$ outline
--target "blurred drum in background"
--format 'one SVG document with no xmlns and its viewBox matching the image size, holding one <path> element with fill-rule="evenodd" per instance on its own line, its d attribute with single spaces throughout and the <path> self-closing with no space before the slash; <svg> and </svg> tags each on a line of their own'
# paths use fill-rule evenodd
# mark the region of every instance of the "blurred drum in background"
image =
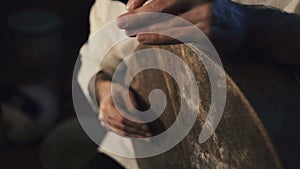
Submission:
<svg viewBox="0 0 300 169">
<path fill-rule="evenodd" d="M 6 86 L 1 88 L 0 99 L 1 112 L 0 115 L 0 144 L 5 144 L 22 145 L 31 143 L 39 139 L 47 132 L 57 119 L 58 111 L 58 104 L 56 99 L 52 93 L 48 88 L 42 86 L 36 85 L 32 85 L 30 86 L 25 86 L 18 88 L 19 87 Z"/>
<path fill-rule="evenodd" d="M 14 14 L 9 18 L 7 23 L 8 33 L 7 39 L 9 46 L 9 54 L 7 59 L 10 59 L 15 67 L 9 68 L 11 67 L 5 68 L 9 73 L 8 77 L 4 77 L 9 81 L 10 84 L 29 85 L 34 83 L 37 84 L 41 84 L 48 88 L 55 94 L 58 99 L 60 99 L 61 91 L 60 89 L 62 57 L 62 20 L 59 15 L 54 12 L 43 9 L 26 9 L 28 10 L 21 11 Z"/>
<path fill-rule="evenodd" d="M 46 137 L 41 145 L 40 150 L 40 158 L 44 169 L 79 169 L 91 160 L 97 153 L 95 150 L 97 149 L 97 145 L 87 136 L 77 119 L 78 118 L 71 118 L 64 121 L 57 125 Z"/>
<path fill-rule="evenodd" d="M 34 9 L 30 9 L 15 14 L 10 17 L 8 21 L 8 29 L 9 35 L 8 40 L 11 45 L 12 51 L 18 62 L 27 68 L 34 69 L 44 69 L 55 68 L 59 65 L 62 48 L 62 21 L 60 17 L 55 13 L 50 11 L 44 10 Z"/>
</svg>

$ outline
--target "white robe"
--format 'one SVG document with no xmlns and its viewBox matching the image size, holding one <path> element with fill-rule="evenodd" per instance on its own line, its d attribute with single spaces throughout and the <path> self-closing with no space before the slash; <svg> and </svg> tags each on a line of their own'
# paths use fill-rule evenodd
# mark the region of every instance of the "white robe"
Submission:
<svg viewBox="0 0 300 169">
<path fill-rule="evenodd" d="M 99 66 L 99 71 L 104 70 L 110 74 L 113 72 L 116 67 L 124 57 L 133 52 L 138 43 L 134 38 L 127 42 L 120 45 L 112 50 L 107 57 L 107 59 L 104 59 L 100 65 L 101 66 L 97 65 L 100 63 L 95 62 L 96 58 L 95 51 L 90 49 L 95 49 L 90 47 L 88 43 L 84 44 L 80 51 L 81 61 L 81 65 L 77 79 L 80 87 L 87 100 L 87 101 L 91 102 L 92 99 L 90 95 L 91 90 L 89 86 L 91 81 L 94 77 L 96 72 L 90 69 L 91 67 Z M 114 20 L 121 14 L 126 13 L 126 7 L 122 2 L 109 0 L 96 0 L 90 12 L 90 34 L 89 38 L 98 31 L 101 27 L 110 22 Z M 236 2 L 252 5 L 255 4 L 262 4 L 275 7 L 281 9 L 285 10 L 287 12 L 296 13 L 300 14 L 300 0 L 233 0 Z M 114 134 L 109 131 L 107 132 L 105 128 L 101 128 L 99 132 L 103 135 L 101 145 L 114 142 L 117 149 L 122 149 L 122 151 L 131 151 L 131 153 L 134 153 L 132 142 L 130 139 L 126 138 L 114 137 Z M 100 148 L 99 147 L 99 151 L 100 151 L 108 155 L 117 161 L 127 169 L 138 169 L 138 165 L 135 159 L 126 158 L 118 156 Z M 106 45 L 114 45 L 109 41 L 105 41 Z M 97 111 L 96 105 L 90 105 Z"/>
</svg>

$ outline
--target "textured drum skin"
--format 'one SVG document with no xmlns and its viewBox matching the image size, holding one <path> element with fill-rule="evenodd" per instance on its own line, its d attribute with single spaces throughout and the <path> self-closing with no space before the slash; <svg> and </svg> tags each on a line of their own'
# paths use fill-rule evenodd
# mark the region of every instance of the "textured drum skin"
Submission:
<svg viewBox="0 0 300 169">
<path fill-rule="evenodd" d="M 198 144 L 198 138 L 208 113 L 210 104 L 211 94 L 210 81 L 204 65 L 198 60 L 196 55 L 186 45 L 178 44 L 180 45 L 160 46 L 140 46 L 137 50 L 153 47 L 171 51 L 182 59 L 190 68 L 194 74 L 198 84 L 201 102 L 197 119 L 192 129 L 186 137 L 177 145 L 170 150 L 160 155 L 152 157 L 138 159 L 138 163 L 141 169 L 164 169 L 168 168 L 177 169 L 205 169 L 216 168 L 221 169 L 226 168 L 235 169 L 263 169 L 270 168 L 275 169 L 282 168 L 281 163 L 274 149 L 271 141 L 264 127 L 257 114 L 244 95 L 230 77 L 226 74 L 227 84 L 227 99 L 223 116 L 221 121 L 214 134 L 203 144 Z M 176 83 L 169 75 L 158 70 L 148 70 L 140 73 L 132 81 L 131 86 L 139 95 L 139 101 L 143 106 L 147 107 L 149 92 L 154 89 L 159 88 L 165 92 L 168 100 L 167 107 L 164 113 L 160 116 L 159 120 L 154 121 L 150 125 L 153 130 L 159 133 L 172 124 L 176 118 L 180 107 L 180 92 Z M 138 66 L 133 59 L 129 64 L 128 75 L 133 74 L 130 68 Z M 142 147 L 136 146 L 136 150 L 142 150 Z M 216 72 L 221 71 L 217 67 Z"/>
</svg>

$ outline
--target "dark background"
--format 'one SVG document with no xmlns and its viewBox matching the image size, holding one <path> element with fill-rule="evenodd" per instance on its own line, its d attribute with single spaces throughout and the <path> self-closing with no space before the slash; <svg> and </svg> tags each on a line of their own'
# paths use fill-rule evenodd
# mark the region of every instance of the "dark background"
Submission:
<svg viewBox="0 0 300 169">
<path fill-rule="evenodd" d="M 0 70 L 0 97 L 4 85 L 19 87 L 25 85 L 37 84 L 47 87 L 55 96 L 58 106 L 58 116 L 52 126 L 40 137 L 32 142 L 22 145 L 18 145 L 7 142 L 3 144 L 0 141 L 0 169 L 21 169 L 25 168 L 32 169 L 43 169 L 43 162 L 41 156 L 41 146 L 53 131 L 70 119 L 76 119 L 76 115 L 74 111 L 72 99 L 72 80 L 73 68 L 81 47 L 87 40 L 89 32 L 89 11 L 94 1 L 90 0 L 8 0 L 1 1 L 0 10 L 0 49 L 1 53 Z M 20 43 L 21 36 L 8 27 L 8 21 L 11 16 L 28 9 L 36 9 L 49 10 L 57 14 L 62 21 L 61 34 L 60 55 L 56 57 L 59 64 L 54 68 L 48 69 L 42 65 L 27 66 L 16 54 L 16 49 L 11 45 L 14 43 Z M 75 145 L 76 148 L 72 147 L 70 149 L 69 155 L 53 157 L 61 160 L 60 162 L 71 160 L 70 163 L 76 164 L 80 156 L 76 158 L 72 159 L 72 153 L 80 155 L 83 154 L 78 146 Z M 75 128 L 82 137 L 86 137 L 78 124 Z M 1 106 L 0 109 L 0 138 L 2 137 L 1 132 L 5 124 L 1 123 Z M 42 36 L 51 37 L 51 32 L 46 31 Z M 297 158 L 289 155 L 289 151 L 286 151 L 287 157 Z M 89 143 L 94 145 L 93 149 L 96 154 L 96 145 L 93 143 Z M 290 139 L 296 143 L 296 138 Z M 58 167 L 51 167 L 54 169 L 61 169 Z M 73 139 L 66 141 L 72 143 Z M 53 76 L 49 77 L 49 71 Z M 68 167 L 63 167 L 66 169 L 72 169 Z M 297 148 L 293 148 L 296 153 Z M 33 35 L 36 37 L 41 35 Z M 273 122 L 276 127 L 278 125 Z M 17 37 L 14 40 L 13 36 Z M 27 59 L 30 63 L 30 58 Z M 65 132 L 66 134 L 72 132 Z M 290 136 L 295 137 L 294 134 Z M 48 43 L 54 43 L 50 41 Z"/>
<path fill-rule="evenodd" d="M 58 117 L 53 126 L 49 131 L 57 125 L 70 118 L 75 117 L 72 100 L 72 96 L 71 92 L 73 67 L 77 58 L 79 50 L 82 45 L 87 39 L 89 31 L 88 17 L 90 8 L 93 3 L 93 0 L 81 0 L 77 1 L 71 0 L 8 0 L 6 1 L 1 1 L 0 16 L 0 49 L 1 53 L 0 70 L 1 68 L 0 75 L 1 76 L 0 85 L 13 85 L 17 86 L 29 84 L 41 84 L 49 87 L 56 95 L 59 105 Z M 59 60 L 60 64 L 55 69 L 55 78 L 48 82 L 42 74 L 34 75 L 38 70 L 29 70 L 22 65 L 14 55 L 14 48 L 10 45 L 12 40 L 10 35 L 11 31 L 7 26 L 8 18 L 14 14 L 25 10 L 28 9 L 44 9 L 54 11 L 62 20 L 62 43 L 61 45 L 62 53 Z M 0 169 L 13 169 L 24 168 L 37 169 L 42 168 L 40 157 L 40 146 L 47 135 L 47 132 L 41 138 L 31 143 L 24 145 L 16 145 L 8 144 L 0 145 Z"/>
</svg>

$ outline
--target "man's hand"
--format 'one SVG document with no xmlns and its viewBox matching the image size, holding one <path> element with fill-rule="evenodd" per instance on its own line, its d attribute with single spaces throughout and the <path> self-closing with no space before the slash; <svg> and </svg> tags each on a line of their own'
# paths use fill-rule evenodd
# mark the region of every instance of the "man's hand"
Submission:
<svg viewBox="0 0 300 169">
<path fill-rule="evenodd" d="M 101 122 L 102 125 L 108 129 L 109 129 L 120 135 L 125 136 L 139 138 L 151 137 L 147 124 L 137 123 L 129 120 L 122 116 L 118 111 L 113 101 L 111 90 L 111 82 L 107 80 L 103 81 L 104 80 L 98 80 L 96 83 L 97 93 L 99 101 L 100 99 L 99 108 L 99 118 Z M 118 91 L 117 95 L 120 96 L 119 99 L 122 99 L 123 102 L 125 107 L 122 107 L 123 112 L 128 111 L 128 106 L 125 105 L 131 104 L 135 107 L 137 107 L 137 104 L 134 98 L 132 93 L 130 93 L 130 100 L 126 100 L 124 95 L 126 89 L 120 85 L 120 89 Z"/>
<path fill-rule="evenodd" d="M 150 20 L 146 18 L 141 18 L 130 14 L 140 13 L 147 12 L 162 12 L 176 15 L 188 21 L 197 27 L 208 36 L 210 35 L 213 18 L 212 2 L 207 2 L 196 0 L 153 0 L 149 1 L 143 0 L 129 0 L 127 6 L 129 12 L 120 16 L 118 20 L 118 25 L 120 29 L 125 29 L 129 36 L 137 36 L 137 40 L 141 43 L 148 44 L 164 44 L 177 43 L 177 41 L 170 37 L 152 33 L 145 33 L 135 30 L 142 25 L 146 26 L 144 23 L 150 22 Z M 191 27 L 187 26 L 178 25 L 178 23 L 169 23 L 168 29 L 165 29 L 166 22 L 164 20 L 162 23 L 164 27 L 162 29 L 163 32 L 167 32 L 167 34 L 173 34 L 177 36 L 186 36 L 193 37 L 193 32 Z M 160 24 L 156 23 L 159 28 Z M 152 26 L 154 24 L 149 24 Z"/>
</svg>

